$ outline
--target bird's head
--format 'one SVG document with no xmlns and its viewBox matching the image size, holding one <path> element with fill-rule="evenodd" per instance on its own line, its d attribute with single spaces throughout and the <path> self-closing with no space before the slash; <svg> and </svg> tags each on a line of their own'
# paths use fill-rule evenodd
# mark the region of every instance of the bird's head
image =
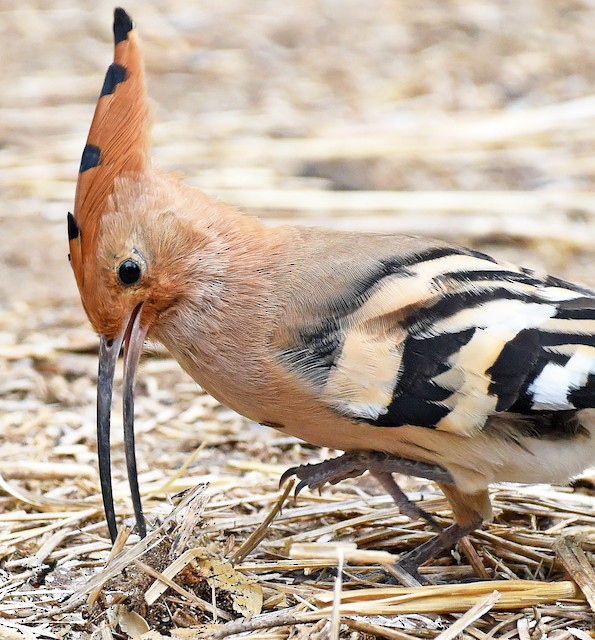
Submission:
<svg viewBox="0 0 595 640">
<path fill-rule="evenodd" d="M 124 435 L 128 473 L 139 532 L 144 535 L 145 527 L 139 495 L 134 448 L 133 418 L 135 376 L 145 338 L 175 306 L 187 287 L 188 270 L 204 236 L 194 228 L 192 219 L 184 215 L 191 197 L 186 188 L 178 184 L 175 178 L 155 172 L 149 166 L 148 153 L 149 121 L 142 60 L 132 21 L 123 9 L 117 8 L 114 15 L 115 55 L 106 75 L 81 161 L 73 214 L 68 213 L 68 231 L 71 263 L 85 310 L 100 338 L 97 404 L 98 443 L 100 475 L 105 510 L 111 537 L 115 539 L 116 529 L 110 470 L 110 421 L 114 373 L 120 350 L 124 347 Z M 200 289 L 202 276 L 197 273 L 192 287 Z M 208 220 L 208 202 L 203 208 Z"/>
</svg>

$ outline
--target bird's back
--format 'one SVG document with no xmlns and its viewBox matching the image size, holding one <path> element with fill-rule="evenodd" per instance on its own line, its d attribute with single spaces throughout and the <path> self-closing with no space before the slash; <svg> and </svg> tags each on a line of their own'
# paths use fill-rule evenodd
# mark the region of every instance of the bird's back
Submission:
<svg viewBox="0 0 595 640">
<path fill-rule="evenodd" d="M 506 412 L 535 416 L 535 428 L 567 430 L 570 412 L 595 406 L 595 295 L 591 290 L 500 262 L 473 250 L 401 236 L 339 234 L 304 229 L 291 263 L 290 290 L 274 338 L 280 360 L 309 390 L 335 411 L 354 420 L 384 427 L 412 425 L 470 435 L 482 430 L 491 415 Z M 552 426 L 541 416 L 559 412 Z"/>
</svg>

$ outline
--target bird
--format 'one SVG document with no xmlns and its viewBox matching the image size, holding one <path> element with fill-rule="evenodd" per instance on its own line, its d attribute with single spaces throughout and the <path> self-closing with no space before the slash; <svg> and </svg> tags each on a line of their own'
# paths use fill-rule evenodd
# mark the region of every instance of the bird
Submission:
<svg viewBox="0 0 595 640">
<path fill-rule="evenodd" d="M 271 226 L 184 183 L 180 178 L 152 167 L 149 156 L 150 120 L 142 57 L 136 28 L 124 8 L 114 9 L 114 60 L 107 70 L 81 160 L 73 210 L 68 216 L 69 257 L 85 312 L 100 341 L 97 392 L 97 432 L 100 479 L 107 524 L 112 541 L 117 533 L 110 469 L 110 424 L 115 365 L 123 349 L 124 444 L 131 493 L 139 535 L 147 534 L 138 483 L 134 444 L 134 393 L 139 361 L 146 338 L 161 343 L 206 393 L 247 418 L 317 446 L 345 452 L 337 458 L 289 469 L 282 479 L 296 475 L 302 487 L 316 488 L 370 471 L 407 515 L 424 518 L 438 533 L 427 542 L 401 556 L 399 570 L 417 579 L 417 567 L 493 517 L 488 488 L 493 482 L 566 483 L 595 463 L 595 292 L 589 288 L 504 262 L 478 251 L 438 240 L 383 232 L 361 233 L 295 226 Z M 393 473 L 404 473 L 437 482 L 452 507 L 455 522 L 444 529 L 401 491 Z"/>
</svg>

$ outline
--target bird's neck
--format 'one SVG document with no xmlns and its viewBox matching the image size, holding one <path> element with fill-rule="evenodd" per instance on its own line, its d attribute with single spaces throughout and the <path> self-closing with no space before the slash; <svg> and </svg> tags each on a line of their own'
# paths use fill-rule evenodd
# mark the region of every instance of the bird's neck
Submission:
<svg viewBox="0 0 595 640">
<path fill-rule="evenodd" d="M 266 383 L 266 367 L 269 360 L 269 340 L 277 315 L 276 308 L 281 302 L 275 295 L 276 283 L 282 270 L 281 253 L 287 242 L 284 230 L 266 228 L 257 220 L 225 208 L 212 231 L 214 235 L 203 255 L 196 254 L 194 264 L 189 264 L 189 285 L 185 294 L 155 330 L 153 337 L 164 344 L 181 365 L 203 388 L 223 402 L 239 410 L 237 400 L 244 392 Z M 199 286 L 192 286 L 192 273 L 202 274 L 205 268 L 210 271 Z"/>
</svg>

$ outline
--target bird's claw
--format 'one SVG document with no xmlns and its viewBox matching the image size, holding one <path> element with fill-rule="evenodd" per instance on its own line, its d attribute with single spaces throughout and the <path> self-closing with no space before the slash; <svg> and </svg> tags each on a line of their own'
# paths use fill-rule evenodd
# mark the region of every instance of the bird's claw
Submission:
<svg viewBox="0 0 595 640">
<path fill-rule="evenodd" d="M 356 477 L 363 474 L 368 469 L 368 465 L 362 462 L 358 462 L 356 454 L 348 453 L 336 458 L 313 464 L 307 464 L 293 467 L 286 470 L 282 475 L 280 479 L 279 486 L 281 487 L 287 480 L 293 476 L 297 477 L 300 481 L 297 485 L 294 494 L 295 498 L 306 487 L 315 490 L 321 491 L 325 484 L 335 484 L 347 478 Z"/>
<path fill-rule="evenodd" d="M 302 490 L 307 487 L 311 489 L 316 489 L 321 487 L 325 483 L 317 480 L 315 471 L 310 475 L 309 469 L 318 466 L 314 464 L 307 464 L 287 469 L 282 475 L 279 482 L 280 489 L 293 475 L 300 481 L 295 488 L 294 497 L 297 497 Z"/>
<path fill-rule="evenodd" d="M 307 486 L 309 486 L 309 481 L 307 480 L 301 480 L 297 485 L 294 492 L 294 497 L 297 498 L 302 489 L 303 489 Z M 312 488 L 314 487 L 309 487 Z"/>
</svg>

